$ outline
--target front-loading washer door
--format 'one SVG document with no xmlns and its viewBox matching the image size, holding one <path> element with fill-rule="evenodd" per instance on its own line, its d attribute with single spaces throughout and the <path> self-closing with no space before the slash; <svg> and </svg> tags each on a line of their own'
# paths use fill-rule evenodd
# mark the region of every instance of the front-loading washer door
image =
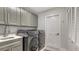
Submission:
<svg viewBox="0 0 79 59">
<path fill-rule="evenodd" d="M 32 38 L 32 39 L 29 44 L 29 50 L 32 51 L 36 51 L 38 47 L 38 39 L 39 38 L 36 37 Z"/>
</svg>

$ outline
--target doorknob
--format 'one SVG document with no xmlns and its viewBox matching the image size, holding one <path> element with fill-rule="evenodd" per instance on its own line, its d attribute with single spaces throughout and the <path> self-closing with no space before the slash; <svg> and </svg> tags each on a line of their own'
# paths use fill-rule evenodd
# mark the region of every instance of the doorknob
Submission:
<svg viewBox="0 0 79 59">
<path fill-rule="evenodd" d="M 59 33 L 55 34 L 58 36 L 59 36 Z"/>
</svg>

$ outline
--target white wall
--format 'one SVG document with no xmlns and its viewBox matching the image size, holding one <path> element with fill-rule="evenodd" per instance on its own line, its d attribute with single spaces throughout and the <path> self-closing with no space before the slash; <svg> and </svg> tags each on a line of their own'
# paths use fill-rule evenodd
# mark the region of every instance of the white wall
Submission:
<svg viewBox="0 0 79 59">
<path fill-rule="evenodd" d="M 66 8 L 53 8 L 51 9 L 39 14 L 38 17 L 38 29 L 45 30 L 45 16 L 47 15 L 51 15 L 53 13 L 60 12 Z"/>
<path fill-rule="evenodd" d="M 65 48 L 70 50 L 74 50 L 76 46 L 75 47 L 75 43 L 72 44 L 72 41 L 70 37 L 69 39 L 68 33 L 69 35 L 68 31 L 69 29 L 68 28 L 69 24 L 68 26 L 68 20 L 66 19 L 68 19 L 66 14 L 62 14 L 62 19 L 61 17 L 62 21 L 61 27 L 62 37 L 61 38 L 62 48 Z M 50 15 L 54 13 L 60 13 L 61 11 L 61 13 L 66 11 L 66 8 L 62 7 L 64 8 L 59 7 L 61 8 L 53 8 L 38 15 L 38 29 L 43 30 L 45 30 L 45 17 L 46 15 Z"/>
</svg>

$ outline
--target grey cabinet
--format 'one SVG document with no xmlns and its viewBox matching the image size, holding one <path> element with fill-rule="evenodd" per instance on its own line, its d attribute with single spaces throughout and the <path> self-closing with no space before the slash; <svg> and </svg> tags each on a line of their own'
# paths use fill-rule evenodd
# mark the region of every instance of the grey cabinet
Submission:
<svg viewBox="0 0 79 59">
<path fill-rule="evenodd" d="M 18 41 L 12 44 L 14 45 L 11 46 L 11 50 L 14 51 L 22 51 L 22 41 Z"/>
<path fill-rule="evenodd" d="M 12 7 L 7 7 L 5 8 L 1 7 L 0 10 L 0 24 L 6 24 L 13 25 L 17 25 L 30 26 L 37 26 L 38 20 L 37 21 L 37 16 L 27 11 L 20 8 Z"/>
<path fill-rule="evenodd" d="M 28 19 L 27 12 L 25 10 L 21 9 L 21 25 L 26 26 L 28 26 L 28 20 L 27 17 Z"/>
<path fill-rule="evenodd" d="M 21 11 L 20 13 L 21 9 L 20 8 L 16 8 L 16 19 L 17 23 L 15 24 L 20 25 L 22 25 L 20 23 L 21 19 L 20 15 L 21 17 Z"/>
<path fill-rule="evenodd" d="M 0 7 L 0 24 L 4 24 L 4 8 L 2 7 Z"/>
<path fill-rule="evenodd" d="M 0 51 L 22 51 L 22 40 L 20 40 L 15 42 L 2 46 L 0 46 Z"/>
<path fill-rule="evenodd" d="M 21 9 L 21 25 L 28 26 L 37 26 L 38 20 L 36 15 L 34 15 L 31 13 L 25 10 Z"/>
<path fill-rule="evenodd" d="M 36 15 L 32 14 L 31 17 L 31 24 L 32 26 L 36 26 L 37 28 L 38 24 L 38 17 Z"/>
<path fill-rule="evenodd" d="M 27 20 L 26 19 L 27 17 L 25 12 L 22 8 L 21 10 L 21 25 L 25 25 L 23 26 L 27 25 Z"/>
<path fill-rule="evenodd" d="M 31 26 L 31 21 L 32 21 L 31 17 L 31 13 L 27 11 L 26 10 L 27 19 L 27 23 L 28 25 L 26 26 Z"/>
<path fill-rule="evenodd" d="M 11 51 L 11 48 L 8 46 L 2 46 L 4 47 L 0 48 L 0 51 Z"/>
<path fill-rule="evenodd" d="M 22 45 L 20 45 L 12 47 L 12 51 L 22 51 Z"/>
<path fill-rule="evenodd" d="M 7 8 L 7 11 L 8 15 L 7 13 L 8 19 L 8 24 L 11 25 L 17 25 L 17 21 L 16 12 L 16 8 L 12 7 L 13 8 L 8 7 L 10 8 Z"/>
</svg>

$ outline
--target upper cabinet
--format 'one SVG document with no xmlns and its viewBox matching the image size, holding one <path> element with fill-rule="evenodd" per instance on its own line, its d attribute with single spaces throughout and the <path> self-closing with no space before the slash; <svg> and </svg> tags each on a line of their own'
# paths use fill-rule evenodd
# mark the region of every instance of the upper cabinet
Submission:
<svg viewBox="0 0 79 59">
<path fill-rule="evenodd" d="M 31 26 L 31 21 L 32 21 L 31 17 L 31 13 L 27 11 L 26 10 L 27 19 L 27 23 L 28 25 L 26 26 Z"/>
<path fill-rule="evenodd" d="M 32 14 L 32 13 L 29 12 L 25 10 L 21 9 L 21 25 L 28 26 L 35 26 L 36 28 L 38 21 L 37 20 L 37 16 Z"/>
<path fill-rule="evenodd" d="M 28 11 L 21 8 L 13 7 L 8 7 L 2 8 L 1 6 L 0 11 L 0 24 L 4 24 L 13 25 L 26 26 L 32 26 L 36 27 L 38 24 L 37 16 Z"/>
<path fill-rule="evenodd" d="M 27 17 L 28 19 L 27 12 L 25 10 L 21 9 L 21 25 L 26 26 L 28 26 L 28 20 Z"/>
<path fill-rule="evenodd" d="M 21 11 L 20 13 L 21 9 L 20 8 L 16 8 L 17 12 L 16 13 L 16 17 L 17 25 L 21 25 L 21 21 L 20 23 L 21 20 L 21 16 L 20 18 L 21 14 Z"/>
<path fill-rule="evenodd" d="M 2 7 L 0 7 L 0 24 L 4 24 L 4 8 Z"/>
<path fill-rule="evenodd" d="M 18 17 L 17 8 L 13 7 L 11 8 L 7 8 L 7 11 L 8 15 L 7 13 L 8 19 L 8 24 L 11 25 L 18 25 L 19 24 L 17 18 L 18 20 L 17 15 Z"/>
<path fill-rule="evenodd" d="M 38 19 L 37 15 L 32 14 L 31 17 L 31 22 L 32 24 L 30 25 L 34 26 L 38 26 Z"/>
</svg>

